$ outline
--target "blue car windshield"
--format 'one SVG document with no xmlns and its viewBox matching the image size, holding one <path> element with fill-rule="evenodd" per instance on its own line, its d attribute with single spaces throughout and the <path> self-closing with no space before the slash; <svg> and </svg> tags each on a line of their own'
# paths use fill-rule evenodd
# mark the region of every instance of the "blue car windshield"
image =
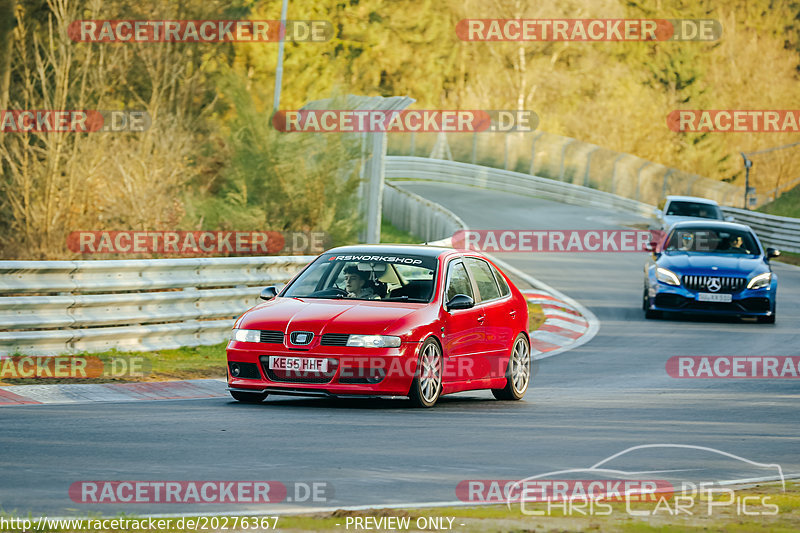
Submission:
<svg viewBox="0 0 800 533">
<path fill-rule="evenodd" d="M 323 254 L 313 263 L 281 294 L 285 297 L 302 298 L 401 301 L 421 303 L 432 301 L 438 263 L 436 257 L 405 254 L 378 254 L 371 253 Z"/>
<path fill-rule="evenodd" d="M 675 228 L 668 239 L 665 251 L 671 251 L 722 254 L 738 254 L 757 255 L 761 253 L 760 248 L 750 232 L 737 230 L 706 228 Z"/>
</svg>

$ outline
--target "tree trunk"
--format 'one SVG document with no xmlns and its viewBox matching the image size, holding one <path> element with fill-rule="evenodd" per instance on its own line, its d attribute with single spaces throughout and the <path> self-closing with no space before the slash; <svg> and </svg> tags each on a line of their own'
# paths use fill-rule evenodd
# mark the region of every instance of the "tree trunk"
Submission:
<svg viewBox="0 0 800 533">
<path fill-rule="evenodd" d="M 15 25 L 15 0 L 0 0 L 0 110 L 7 109 L 8 103 L 11 63 L 11 51 L 13 39 L 13 32 Z"/>
</svg>

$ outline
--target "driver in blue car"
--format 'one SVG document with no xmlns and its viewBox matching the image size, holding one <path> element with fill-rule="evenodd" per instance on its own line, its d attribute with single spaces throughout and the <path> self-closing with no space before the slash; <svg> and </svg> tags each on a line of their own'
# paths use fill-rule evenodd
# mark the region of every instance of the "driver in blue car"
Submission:
<svg viewBox="0 0 800 533">
<path fill-rule="evenodd" d="M 380 297 L 370 285 L 370 273 L 367 271 L 359 270 L 357 265 L 349 265 L 344 270 L 345 289 L 348 298 L 369 299 L 380 299 Z"/>
<path fill-rule="evenodd" d="M 742 253 L 749 253 L 748 249 L 744 249 L 743 240 L 741 236 L 734 236 L 730 238 L 729 247 L 728 251 Z"/>
</svg>

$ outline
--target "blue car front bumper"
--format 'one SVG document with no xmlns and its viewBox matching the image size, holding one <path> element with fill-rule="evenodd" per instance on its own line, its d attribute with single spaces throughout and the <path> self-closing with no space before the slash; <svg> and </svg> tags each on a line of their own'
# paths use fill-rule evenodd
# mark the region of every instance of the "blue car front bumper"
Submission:
<svg viewBox="0 0 800 533">
<path fill-rule="evenodd" d="M 646 304 L 651 311 L 677 312 L 697 314 L 705 314 L 752 317 L 766 317 L 774 314 L 777 289 L 777 282 L 774 278 L 769 288 L 758 289 L 745 289 L 731 294 L 731 302 L 711 302 L 698 300 L 698 291 L 689 290 L 682 286 L 674 286 L 663 283 L 651 276 L 648 283 Z"/>
</svg>

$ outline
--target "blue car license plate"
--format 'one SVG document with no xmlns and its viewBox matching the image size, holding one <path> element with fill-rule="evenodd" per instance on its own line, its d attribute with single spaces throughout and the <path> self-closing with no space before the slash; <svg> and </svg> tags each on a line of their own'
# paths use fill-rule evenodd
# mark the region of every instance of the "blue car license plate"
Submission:
<svg viewBox="0 0 800 533">
<path fill-rule="evenodd" d="M 697 301 L 712 302 L 732 302 L 732 294 L 705 293 L 697 293 Z"/>
</svg>

